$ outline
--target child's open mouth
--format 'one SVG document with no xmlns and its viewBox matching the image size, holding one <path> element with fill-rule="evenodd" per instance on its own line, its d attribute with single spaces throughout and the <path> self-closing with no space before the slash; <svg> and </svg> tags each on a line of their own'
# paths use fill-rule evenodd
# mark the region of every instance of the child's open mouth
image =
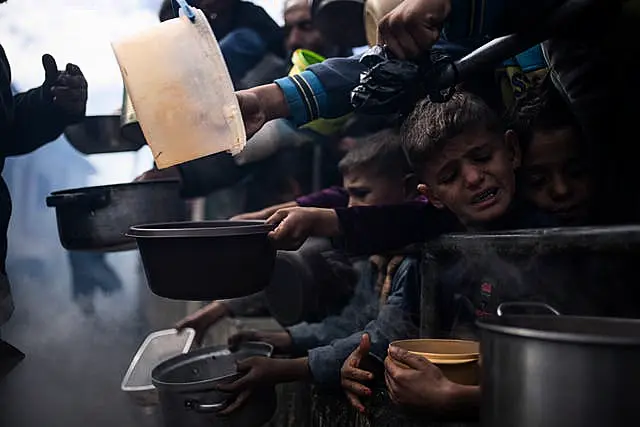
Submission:
<svg viewBox="0 0 640 427">
<path fill-rule="evenodd" d="M 498 188 L 490 188 L 476 195 L 472 199 L 472 205 L 483 205 L 492 203 L 495 199 L 497 194 L 498 194 L 499 190 Z"/>
</svg>

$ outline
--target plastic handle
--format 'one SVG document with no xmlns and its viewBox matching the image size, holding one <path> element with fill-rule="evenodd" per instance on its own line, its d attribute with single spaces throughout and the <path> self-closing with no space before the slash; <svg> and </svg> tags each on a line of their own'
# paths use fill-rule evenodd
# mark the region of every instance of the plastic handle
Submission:
<svg viewBox="0 0 640 427">
<path fill-rule="evenodd" d="M 207 404 L 201 403 L 195 400 L 189 400 L 185 402 L 185 407 L 199 413 L 214 413 L 219 411 L 224 408 L 228 403 L 225 401 L 217 403 L 213 403 Z"/>
<path fill-rule="evenodd" d="M 504 309 L 507 309 L 515 307 L 528 308 L 542 308 L 557 316 L 561 316 L 560 312 L 548 304 L 535 302 L 507 302 L 499 305 L 496 312 L 498 317 L 502 317 Z"/>
<path fill-rule="evenodd" d="M 176 0 L 179 6 L 182 10 L 184 14 L 191 22 L 195 22 L 195 18 L 196 18 L 195 14 L 186 0 Z"/>
</svg>

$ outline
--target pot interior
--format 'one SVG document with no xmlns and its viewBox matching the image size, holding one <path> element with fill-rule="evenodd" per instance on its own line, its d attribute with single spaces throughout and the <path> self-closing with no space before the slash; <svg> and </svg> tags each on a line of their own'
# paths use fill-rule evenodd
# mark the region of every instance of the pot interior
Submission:
<svg viewBox="0 0 640 427">
<path fill-rule="evenodd" d="M 508 315 L 484 320 L 478 323 L 481 328 L 512 335 L 525 336 L 537 338 L 555 339 L 561 341 L 580 341 L 597 343 L 624 344 L 640 345 L 640 320 L 630 319 L 569 316 L 534 315 Z"/>
<path fill-rule="evenodd" d="M 404 340 L 391 343 L 390 346 L 395 346 L 406 350 L 412 353 L 420 355 L 435 363 L 467 363 L 471 361 L 478 361 L 480 352 L 480 342 L 460 340 L 422 339 L 415 339 L 413 340 Z"/>
<path fill-rule="evenodd" d="M 236 363 L 241 360 L 254 356 L 262 356 L 269 357 L 272 352 L 272 346 L 265 343 L 244 343 L 237 351 L 232 352 L 225 346 L 215 346 L 202 349 L 172 358 L 156 367 L 152 372 L 152 381 L 155 386 L 161 387 L 206 385 L 230 378 L 237 374 Z"/>
</svg>

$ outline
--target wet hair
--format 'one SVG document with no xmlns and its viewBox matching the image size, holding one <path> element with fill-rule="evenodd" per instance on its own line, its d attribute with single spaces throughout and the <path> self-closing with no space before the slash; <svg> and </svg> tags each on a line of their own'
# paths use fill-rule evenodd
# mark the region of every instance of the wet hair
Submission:
<svg viewBox="0 0 640 427">
<path fill-rule="evenodd" d="M 344 175 L 357 170 L 366 169 L 370 172 L 387 177 L 404 176 L 412 171 L 403 151 L 400 139 L 398 132 L 392 129 L 387 129 L 369 136 L 358 139 L 355 146 L 345 155 L 338 165 L 340 172 Z"/>
<path fill-rule="evenodd" d="M 532 89 L 523 97 L 517 100 L 507 113 L 506 118 L 507 127 L 516 132 L 523 152 L 529 147 L 535 133 L 541 131 L 552 131 L 566 128 L 570 128 L 581 134 L 581 129 L 567 102 L 553 84 L 548 75 L 543 82 L 536 88 Z"/>
<path fill-rule="evenodd" d="M 420 170 L 430 160 L 441 151 L 450 140 L 466 132 L 482 130 L 499 133 L 503 132 L 502 122 L 499 117 L 481 98 L 466 92 L 456 92 L 449 101 L 441 103 L 432 102 L 426 99 L 418 103 L 403 123 L 401 133 L 403 147 L 410 162 L 416 170 Z"/>
</svg>

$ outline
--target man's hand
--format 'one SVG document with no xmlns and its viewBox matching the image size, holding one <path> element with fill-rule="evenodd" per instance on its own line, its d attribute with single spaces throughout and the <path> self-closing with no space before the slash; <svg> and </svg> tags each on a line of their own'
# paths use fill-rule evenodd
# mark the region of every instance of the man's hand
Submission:
<svg viewBox="0 0 640 427">
<path fill-rule="evenodd" d="M 359 369 L 362 359 L 368 355 L 370 348 L 370 338 L 368 334 L 363 334 L 359 345 L 345 361 L 341 369 L 341 385 L 351 405 L 359 411 L 364 413 L 365 409 L 359 397 L 371 396 L 372 392 L 369 388 L 361 384 L 361 382 L 373 380 L 373 373 Z"/>
<path fill-rule="evenodd" d="M 254 212 L 250 212 L 237 215 L 231 218 L 231 220 L 266 220 L 279 210 L 285 208 L 296 207 L 297 203 L 294 201 L 290 202 L 284 203 L 265 208 L 259 211 Z"/>
<path fill-rule="evenodd" d="M 236 92 L 236 94 L 244 123 L 247 139 L 251 138 L 254 134 L 262 128 L 266 122 L 278 118 L 286 118 L 289 114 L 289 108 L 283 93 L 279 86 L 275 84 L 259 86 L 249 89 Z"/>
<path fill-rule="evenodd" d="M 268 236 L 275 242 L 278 249 L 289 250 L 298 250 L 308 237 L 337 237 L 340 233 L 340 224 L 335 210 L 331 209 L 300 207 L 294 207 L 279 210 L 267 220 L 267 224 L 275 224 L 276 228 Z"/>
<path fill-rule="evenodd" d="M 275 351 L 281 353 L 285 353 L 290 351 L 292 343 L 291 337 L 289 333 L 285 331 L 279 332 L 273 332 L 248 330 L 246 331 L 242 331 L 230 337 L 228 341 L 229 346 L 233 349 L 237 348 L 241 343 L 253 341 L 256 342 L 265 342 L 272 345 Z"/>
<path fill-rule="evenodd" d="M 64 112 L 72 117 L 81 118 L 85 116 L 88 92 L 87 92 L 88 84 L 81 70 L 77 65 L 69 63 L 64 71 L 59 71 L 55 60 L 49 53 L 42 56 L 42 62 L 45 73 L 45 80 L 43 84 L 43 90 L 48 92 L 46 95 L 51 97 L 53 104 L 60 108 Z"/>
<path fill-rule="evenodd" d="M 245 374 L 233 383 L 217 385 L 217 389 L 224 392 L 239 393 L 233 403 L 232 403 L 219 414 L 228 414 L 236 410 L 242 406 L 251 395 L 254 389 L 279 383 L 286 382 L 307 380 L 309 376 L 308 364 L 306 358 L 296 359 L 272 359 L 267 357 L 257 356 L 240 361 L 237 365 L 238 372 Z"/>
<path fill-rule="evenodd" d="M 178 322 L 174 327 L 179 331 L 188 328 L 193 328 L 196 332 L 195 340 L 197 344 L 201 344 L 205 334 L 209 327 L 213 325 L 221 319 L 229 314 L 229 308 L 223 303 L 215 301 Z"/>
<path fill-rule="evenodd" d="M 385 380 L 391 400 L 396 404 L 417 407 L 427 410 L 442 411 L 448 407 L 452 390 L 455 385 L 444 376 L 441 370 L 422 356 L 412 354 L 403 349 L 392 346 L 389 350 L 389 356 L 385 360 Z M 408 368 L 401 368 L 396 361 L 408 366 Z"/>
<path fill-rule="evenodd" d="M 391 52 L 400 59 L 415 59 L 431 48 L 439 38 L 442 25 L 451 11 L 451 0 L 405 0 L 393 10 L 381 19 L 378 25 L 378 43 L 387 45 Z"/>
</svg>

